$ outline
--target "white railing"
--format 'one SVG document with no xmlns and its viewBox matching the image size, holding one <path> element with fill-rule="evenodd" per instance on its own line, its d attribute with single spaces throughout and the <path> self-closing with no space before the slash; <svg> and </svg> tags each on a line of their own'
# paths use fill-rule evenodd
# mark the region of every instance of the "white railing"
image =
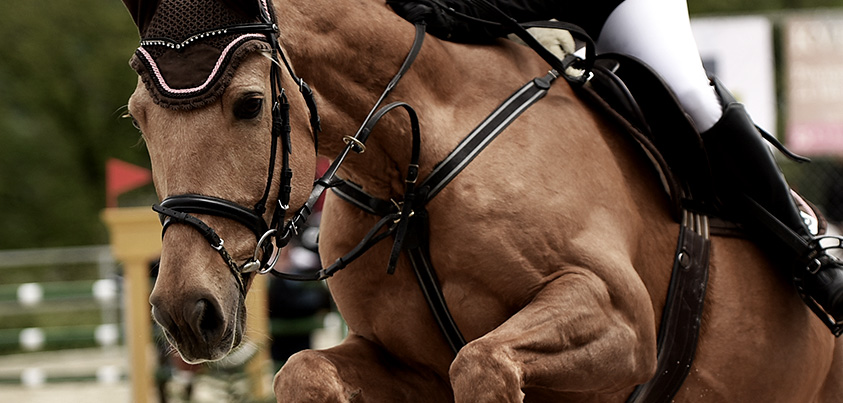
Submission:
<svg viewBox="0 0 843 403">
<path fill-rule="evenodd" d="M 113 348 L 122 344 L 123 326 L 121 319 L 121 281 L 109 246 L 86 246 L 78 247 L 14 250 L 0 251 L 0 280 L 14 278 L 16 282 L 0 284 L 0 315 L 6 319 L 0 322 L 28 323 L 27 327 L 0 327 L 0 364 L 9 353 L 19 354 L 67 348 L 94 347 Z M 25 367 L 0 365 L 0 383 L 36 386 L 51 382 L 74 382 L 87 381 L 112 382 L 125 378 L 125 370 L 112 365 L 90 368 L 90 372 L 78 372 L 71 375 L 46 371 L 36 365 Z M 84 267 L 88 274 L 82 278 L 67 281 L 47 280 L 43 274 L 53 271 L 69 270 Z M 91 311 L 99 311 L 97 323 L 90 323 Z M 74 315 L 79 316 L 87 311 L 89 321 L 75 320 Z M 62 322 L 56 326 L 50 323 Z M 77 276 L 60 276 L 72 278 Z"/>
</svg>

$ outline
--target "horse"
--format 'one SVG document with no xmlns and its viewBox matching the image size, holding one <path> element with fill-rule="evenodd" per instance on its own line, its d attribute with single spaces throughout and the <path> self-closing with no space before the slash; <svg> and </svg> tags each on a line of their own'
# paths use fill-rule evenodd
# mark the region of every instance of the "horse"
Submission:
<svg viewBox="0 0 843 403">
<path fill-rule="evenodd" d="M 278 402 L 419 402 L 622 401 L 656 372 L 658 331 L 666 298 L 678 228 L 663 188 L 648 159 L 622 129 L 577 96 L 569 86 L 557 85 L 517 119 L 428 204 L 430 257 L 448 307 L 467 343 L 456 354 L 448 345 L 426 303 L 406 256 L 400 254 L 394 274 L 385 273 L 391 245 L 378 244 L 326 281 L 349 330 L 341 344 L 324 350 L 304 350 L 292 356 L 274 378 L 274 389 Z M 843 390 L 840 343 L 808 309 L 766 253 L 748 238 L 712 235 L 709 279 L 695 360 L 674 400 L 716 402 L 827 402 L 839 400 Z M 269 105 L 272 61 L 264 52 L 252 52 L 242 60 L 219 98 L 195 109 L 181 110 L 158 106 L 141 78 L 129 101 L 129 112 L 141 130 L 149 152 L 156 191 L 161 199 L 184 194 L 202 194 L 249 206 L 259 202 L 270 171 L 270 195 L 280 189 L 281 163 L 270 165 L 272 116 Z M 354 134 L 414 41 L 412 25 L 395 15 L 382 0 L 274 0 L 279 43 L 293 70 L 310 84 L 318 102 L 321 121 L 318 154 L 332 160 L 347 147 L 342 138 Z M 416 60 L 389 97 L 415 106 L 422 131 L 418 168 L 423 179 L 506 95 L 549 67 L 527 47 L 502 40 L 492 44 L 458 44 L 427 37 Z M 193 363 L 220 359 L 242 341 L 245 313 L 241 289 L 221 256 L 192 225 L 173 224 L 164 233 L 159 277 L 150 296 L 153 315 L 184 359 Z M 411 149 L 407 115 L 386 115 L 371 134 L 363 154 L 350 156 L 339 168 L 340 175 L 386 201 L 402 194 Z M 292 175 L 290 206 L 303 205 L 309 196 L 317 156 L 308 103 L 293 94 L 302 83 L 286 72 L 277 79 L 289 91 Z M 329 265 L 355 246 L 379 219 L 330 194 L 324 203 L 319 248 L 324 265 Z M 252 257 L 258 241 L 247 228 L 229 217 L 195 214 L 221 237 L 234 262 Z M 124 0 L 138 23 L 156 8 L 142 1 Z"/>
</svg>

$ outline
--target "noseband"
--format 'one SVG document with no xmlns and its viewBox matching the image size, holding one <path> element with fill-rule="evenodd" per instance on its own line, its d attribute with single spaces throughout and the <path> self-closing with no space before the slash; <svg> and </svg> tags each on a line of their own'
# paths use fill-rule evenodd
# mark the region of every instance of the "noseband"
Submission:
<svg viewBox="0 0 843 403">
<path fill-rule="evenodd" d="M 170 225 L 177 223 L 189 225 L 199 232 L 221 256 L 237 280 L 242 294 L 246 292 L 246 279 L 251 273 L 271 270 L 278 258 L 277 250 L 285 246 L 297 231 L 296 226 L 303 223 L 295 218 L 284 225 L 284 219 L 289 208 L 291 190 L 292 170 L 289 164 L 291 152 L 291 128 L 289 120 L 289 103 L 284 89 L 281 85 L 281 71 L 280 66 L 282 61 L 293 80 L 297 83 L 309 109 L 311 126 L 315 144 L 321 126 L 312 90 L 303 80 L 296 76 L 279 45 L 278 38 L 279 31 L 271 3 L 261 1 L 260 23 L 236 25 L 215 30 L 229 33 L 260 34 L 271 47 L 272 64 L 270 73 L 272 108 L 271 149 L 267 179 L 264 191 L 259 201 L 251 208 L 217 197 L 195 194 L 171 195 L 152 207 L 158 213 L 163 226 L 162 237 Z M 242 264 L 238 264 L 226 249 L 222 238 L 208 225 L 193 214 L 217 216 L 235 221 L 249 229 L 256 236 L 257 244 L 253 256 Z M 279 143 L 282 143 L 280 183 L 272 216 L 268 225 L 264 218 L 268 205 L 274 175 Z M 142 46 L 158 45 L 168 46 L 167 41 L 141 41 Z M 309 200 L 302 208 L 308 216 L 317 200 Z M 208 33 L 200 33 L 195 36 L 201 36 Z"/>
</svg>

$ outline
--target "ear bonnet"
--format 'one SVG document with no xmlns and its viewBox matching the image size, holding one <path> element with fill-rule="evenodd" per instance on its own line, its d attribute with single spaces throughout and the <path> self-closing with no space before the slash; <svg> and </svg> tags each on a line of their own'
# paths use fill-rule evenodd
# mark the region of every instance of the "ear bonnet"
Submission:
<svg viewBox="0 0 843 403">
<path fill-rule="evenodd" d="M 265 0 L 123 0 L 138 26 L 141 38 L 140 45 L 130 62 L 131 67 L 139 74 L 154 101 L 162 107 L 185 110 L 196 108 L 212 103 L 224 92 L 240 63 L 254 51 L 272 51 L 272 45 L 269 41 L 273 29 L 271 12 Z"/>
</svg>

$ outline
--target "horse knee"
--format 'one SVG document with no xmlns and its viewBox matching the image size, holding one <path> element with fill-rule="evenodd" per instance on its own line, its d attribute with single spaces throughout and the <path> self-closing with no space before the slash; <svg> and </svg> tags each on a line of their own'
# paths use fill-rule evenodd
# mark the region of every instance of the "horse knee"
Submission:
<svg viewBox="0 0 843 403">
<path fill-rule="evenodd" d="M 319 352 L 311 350 L 304 350 L 293 355 L 275 376 L 273 384 L 276 399 L 279 403 L 298 402 L 316 402 L 345 403 L 352 402 L 359 393 L 359 391 L 350 390 L 343 381 L 336 366 Z"/>
<path fill-rule="evenodd" d="M 522 402 L 524 395 L 521 390 L 522 384 L 522 371 L 515 361 L 511 357 L 506 347 L 499 344 L 487 342 L 481 338 L 466 345 L 457 355 L 450 368 L 450 377 L 456 402 Z"/>
</svg>

